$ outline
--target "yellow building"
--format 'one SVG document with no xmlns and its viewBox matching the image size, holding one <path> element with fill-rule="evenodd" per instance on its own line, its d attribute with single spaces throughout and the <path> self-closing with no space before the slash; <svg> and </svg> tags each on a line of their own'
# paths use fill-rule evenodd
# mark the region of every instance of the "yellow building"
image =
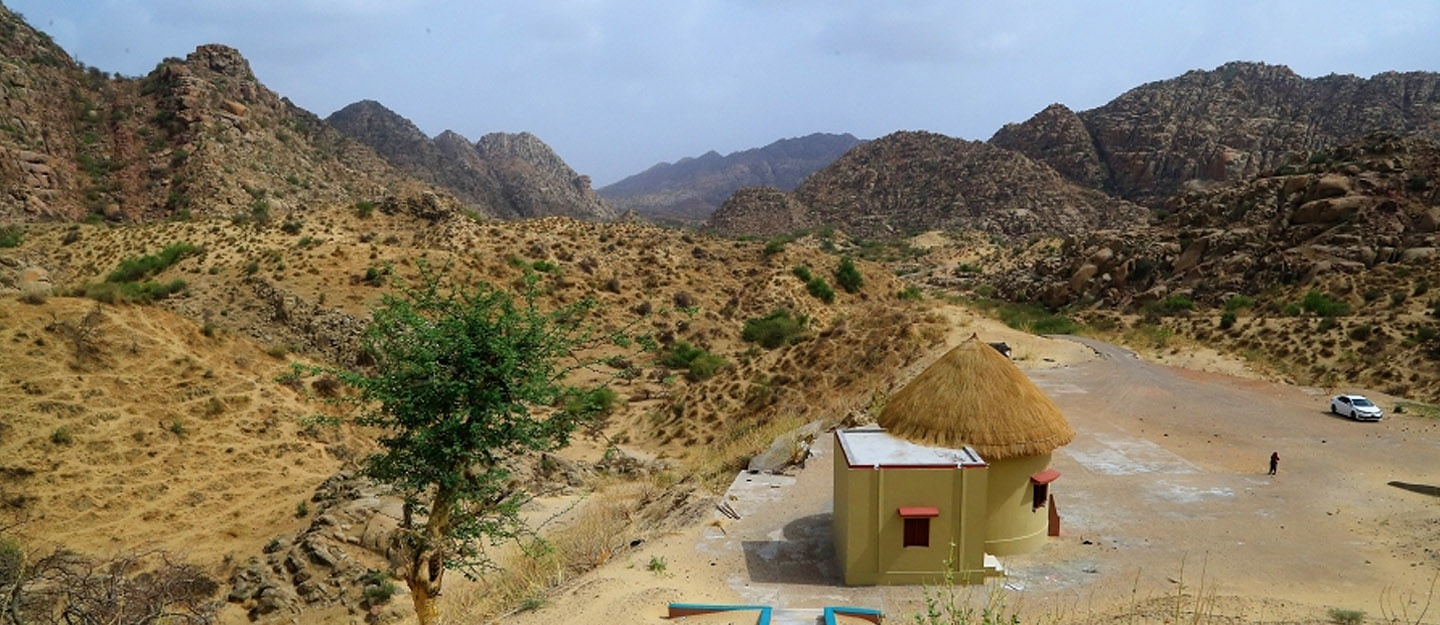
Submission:
<svg viewBox="0 0 1440 625">
<path fill-rule="evenodd" d="M 1073 440 L 1074 433 L 1056 406 L 1007 358 L 974 336 L 943 356 L 889 399 L 876 428 L 836 431 L 834 547 L 848 585 L 934 583 L 949 565 L 958 581 L 975 582 L 996 571 L 997 561 L 986 557 L 1029 552 L 1044 543 L 1050 524 L 1049 484 L 1060 474 L 1049 467 L 1051 452 Z"/>
</svg>

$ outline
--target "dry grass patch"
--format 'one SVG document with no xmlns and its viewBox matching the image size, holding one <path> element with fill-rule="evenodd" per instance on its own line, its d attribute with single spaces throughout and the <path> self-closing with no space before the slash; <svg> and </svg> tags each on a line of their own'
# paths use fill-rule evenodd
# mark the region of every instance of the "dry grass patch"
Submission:
<svg viewBox="0 0 1440 625">
<path fill-rule="evenodd" d="M 545 532 L 524 544 L 509 546 L 497 560 L 501 569 L 450 595 L 442 608 L 445 622 L 475 622 L 479 619 L 502 619 L 506 616 L 542 606 L 550 591 L 608 562 L 619 552 L 629 546 L 641 508 L 656 497 L 665 484 L 664 477 L 656 476 L 633 482 L 616 484 L 597 490 L 574 507 L 574 516 L 553 532 Z"/>
</svg>

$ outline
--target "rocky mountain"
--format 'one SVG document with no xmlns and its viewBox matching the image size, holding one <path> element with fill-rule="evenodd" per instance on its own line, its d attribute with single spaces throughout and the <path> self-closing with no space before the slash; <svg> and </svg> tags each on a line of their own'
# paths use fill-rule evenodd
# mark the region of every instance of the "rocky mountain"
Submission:
<svg viewBox="0 0 1440 625">
<path fill-rule="evenodd" d="M 348 202 L 422 187 L 386 164 L 367 148 L 348 139 L 256 81 L 247 61 L 234 49 L 220 45 L 202 45 L 184 59 L 168 58 L 142 78 L 113 77 L 97 69 L 81 67 L 47 37 L 0 7 L 3 55 L 0 59 L 0 105 L 5 121 L 0 126 L 0 220 L 21 222 L 51 219 L 138 221 L 204 215 L 222 215 L 261 220 L 307 210 L 313 203 Z"/>
<path fill-rule="evenodd" d="M 971 229 L 1009 236 L 1060 233 L 1138 225 L 1146 218 L 1144 208 L 1071 183 L 1050 167 L 1016 152 L 980 142 L 967 141 L 933 133 L 904 131 L 874 140 L 852 150 L 827 167 L 813 174 L 790 194 L 803 210 L 789 210 L 777 215 L 778 225 L 760 223 L 776 200 L 772 194 L 750 193 L 732 198 L 712 216 L 708 227 L 730 234 L 766 234 L 793 226 L 836 225 L 851 234 L 868 238 L 893 238 L 930 229 Z"/>
<path fill-rule="evenodd" d="M 992 145 L 1016 150 L 1049 165 L 1073 181 L 1155 208 L 1188 185 L 1243 180 L 1314 152 L 1379 130 L 1440 140 L 1440 74 L 1429 72 L 1386 72 L 1367 78 L 1335 74 L 1313 79 L 1302 78 L 1285 66 L 1234 61 L 1210 71 L 1191 71 L 1181 76 L 1136 87 L 1101 107 L 1077 113 L 1057 103 L 1022 123 L 1006 125 L 989 140 Z"/>
<path fill-rule="evenodd" d="M 766 186 L 789 192 L 811 174 L 828 165 L 862 141 L 849 134 L 814 133 L 803 137 L 782 139 L 766 146 L 732 153 L 724 156 L 712 151 L 699 157 L 682 159 L 674 163 L 660 163 L 640 173 L 599 189 L 600 195 L 619 210 L 635 210 L 638 214 L 654 219 L 693 223 L 704 221 L 734 192 L 743 187 Z"/>
<path fill-rule="evenodd" d="M 591 189 L 588 176 L 577 174 L 544 143 L 529 133 L 510 134 L 496 133 L 486 135 L 474 143 L 449 129 L 432 140 L 410 121 L 375 101 L 364 100 L 345 107 L 327 117 L 326 121 L 341 132 L 371 147 L 401 170 L 443 188 L 482 213 L 501 218 L 522 218 L 555 215 L 589 219 L 612 219 L 617 214 Z"/>
<path fill-rule="evenodd" d="M 1095 232 L 1068 237 L 1057 254 L 1041 259 L 1025 274 L 1010 274 L 1005 283 L 1010 296 L 1059 306 L 1084 300 L 1123 308 L 1158 301 L 1177 294 L 1202 303 L 1219 304 L 1234 294 L 1256 294 L 1273 288 L 1322 282 L 1336 277 L 1372 273 L 1389 266 L 1422 265 L 1432 268 L 1440 253 L 1440 150 L 1436 142 L 1377 132 L 1358 141 L 1315 153 L 1305 162 L 1284 166 L 1243 182 L 1176 195 L 1165 205 L 1171 215 L 1153 227 L 1128 231 Z"/>
</svg>

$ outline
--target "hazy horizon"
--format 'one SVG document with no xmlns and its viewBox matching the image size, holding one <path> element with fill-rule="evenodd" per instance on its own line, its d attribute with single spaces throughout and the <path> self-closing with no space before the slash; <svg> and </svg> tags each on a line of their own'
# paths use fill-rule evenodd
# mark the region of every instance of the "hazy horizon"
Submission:
<svg viewBox="0 0 1440 625">
<path fill-rule="evenodd" d="M 1035 2 L 972 4 L 928 0 L 877 5 L 859 0 L 760 2 L 741 0 L 615 2 L 584 0 L 477 5 L 455 0 L 255 0 L 240 6 L 177 0 L 153 0 L 142 6 L 112 0 L 3 0 L 84 64 L 130 76 L 144 75 L 165 57 L 184 57 L 200 44 L 220 43 L 240 49 L 263 84 L 323 118 L 357 100 L 372 99 L 412 121 L 430 137 L 450 129 L 474 140 L 489 132 L 530 132 L 548 144 L 574 168 L 602 187 L 655 165 L 713 151 L 726 154 L 820 131 L 872 139 L 899 130 L 924 130 L 984 141 L 1005 123 L 1022 121 L 1056 101 L 1078 111 L 1102 105 L 1135 86 L 1234 61 L 1279 63 L 1306 77 L 1440 69 L 1440 3 L 1413 1 L 1373 6 L 1339 2 L 1111 2 L 1096 6 Z"/>
</svg>

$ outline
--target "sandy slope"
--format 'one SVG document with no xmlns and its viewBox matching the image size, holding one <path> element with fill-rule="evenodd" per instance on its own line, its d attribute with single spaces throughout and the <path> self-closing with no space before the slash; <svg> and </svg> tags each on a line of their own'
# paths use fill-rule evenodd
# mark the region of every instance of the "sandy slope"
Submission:
<svg viewBox="0 0 1440 625">
<path fill-rule="evenodd" d="M 87 300 L 53 297 L 38 305 L 0 299 L 0 340 L 6 355 L 0 359 L 0 403 L 5 406 L 0 432 L 0 488 L 8 502 L 24 501 L 20 533 L 35 547 L 59 546 L 99 555 L 153 547 L 179 553 L 197 561 L 216 564 L 225 554 L 256 554 L 269 538 L 307 522 L 296 518 L 297 506 L 309 498 L 316 484 L 335 472 L 350 452 L 336 432 L 305 433 L 299 418 L 316 410 L 296 392 L 272 381 L 288 364 L 247 340 L 223 335 L 205 336 L 198 324 L 154 308 L 103 306 L 95 330 L 96 353 L 77 361 L 74 343 L 57 323 L 78 324 L 96 304 Z"/>
</svg>

